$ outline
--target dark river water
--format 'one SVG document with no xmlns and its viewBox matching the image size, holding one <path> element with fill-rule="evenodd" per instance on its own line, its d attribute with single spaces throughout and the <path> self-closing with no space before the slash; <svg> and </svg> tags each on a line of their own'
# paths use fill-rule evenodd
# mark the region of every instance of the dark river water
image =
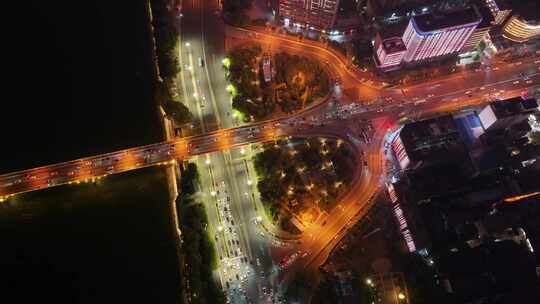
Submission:
<svg viewBox="0 0 540 304">
<path fill-rule="evenodd" d="M 122 1 L 99 0 L 79 1 L 50 1 L 26 0 L 2 6 L 2 98 L 0 110 L 1 149 L 0 174 L 127 147 L 155 142 L 161 139 L 161 130 L 154 103 L 152 73 L 144 2 L 140 0 Z M 7 303 L 175 303 L 177 298 L 178 267 L 171 235 L 164 174 L 160 169 L 146 169 L 136 172 L 108 178 L 97 184 L 63 187 L 18 196 L 6 203 L 0 203 L 0 298 Z"/>
</svg>

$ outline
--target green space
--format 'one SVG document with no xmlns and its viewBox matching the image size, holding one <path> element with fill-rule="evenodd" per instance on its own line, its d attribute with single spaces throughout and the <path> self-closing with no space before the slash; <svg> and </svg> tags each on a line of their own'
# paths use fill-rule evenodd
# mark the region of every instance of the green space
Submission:
<svg viewBox="0 0 540 304">
<path fill-rule="evenodd" d="M 179 266 L 170 213 L 169 197 L 165 174 L 162 168 L 153 167 L 105 177 L 94 183 L 85 183 L 62 186 L 15 196 L 0 205 L 0 238 L 3 242 L 0 257 L 3 277 L 10 279 L 3 296 L 24 303 L 34 302 L 35 298 L 52 299 L 59 303 L 109 303 L 113 302 L 158 303 L 177 303 L 179 291 Z M 32 292 L 27 292 L 30 285 Z"/>
<path fill-rule="evenodd" d="M 182 246 L 186 265 L 188 281 L 188 288 L 187 293 L 191 303 L 225 303 L 225 298 L 223 293 L 213 276 L 213 270 L 217 268 L 218 264 L 214 243 L 207 230 L 208 225 L 208 221 L 204 205 L 192 198 L 196 191 L 196 183 L 198 183 L 199 175 L 196 165 L 193 163 L 188 163 L 182 171 L 181 190 L 181 194 L 177 200 L 177 207 L 182 234 Z"/>
<path fill-rule="evenodd" d="M 179 99 L 179 91 L 175 83 L 175 78 L 180 71 L 178 53 L 179 34 L 176 25 L 176 17 L 173 10 L 168 9 L 169 2 L 164 0 L 156 0 L 151 1 L 153 18 L 154 33 L 156 45 L 157 61 L 160 75 L 164 82 L 157 83 L 155 90 L 155 98 L 162 107 L 166 114 L 167 118 L 171 119 L 177 127 L 192 122 L 193 116 L 189 110 Z"/>
<path fill-rule="evenodd" d="M 166 117 L 170 118 L 178 126 L 191 122 L 193 118 L 192 114 L 186 106 L 182 103 L 173 99 L 170 94 L 165 83 L 158 83 L 156 87 L 156 98 L 160 103 L 165 113 Z"/>
<path fill-rule="evenodd" d="M 357 39 L 352 42 L 352 46 L 354 54 L 352 62 L 362 70 L 369 69 L 373 70 L 375 67 L 373 63 L 373 46 L 371 40 L 361 39 Z"/>
<path fill-rule="evenodd" d="M 180 70 L 178 55 L 176 48 L 178 43 L 179 35 L 175 25 L 175 17 L 172 10 L 167 9 L 170 1 L 160 0 L 151 0 L 151 5 L 153 18 L 154 34 L 156 43 L 158 63 L 160 71 L 160 77 L 167 78 L 175 77 Z"/>
<path fill-rule="evenodd" d="M 247 48 L 240 48 L 230 52 L 224 62 L 227 78 L 230 83 L 228 90 L 232 96 L 234 109 L 241 113 L 245 120 L 261 120 L 279 112 L 289 114 L 299 110 L 310 104 L 313 100 L 327 95 L 330 90 L 330 85 L 328 75 L 318 63 L 307 58 L 282 52 L 273 55 L 263 54 L 260 45 Z M 273 72 L 272 80 L 267 83 L 264 78 L 263 60 L 270 60 Z"/>
<path fill-rule="evenodd" d="M 271 216 L 272 221 L 283 229 L 292 232 L 297 232 L 290 222 L 293 215 L 299 218 L 305 223 L 315 219 L 321 210 L 328 210 L 332 208 L 337 198 L 349 188 L 354 172 L 349 168 L 354 168 L 355 158 L 349 147 L 342 141 L 336 140 L 313 138 L 304 140 L 292 138 L 287 140 L 281 140 L 274 144 L 267 144 L 263 146 L 263 151 L 255 155 L 254 163 L 258 178 L 258 188 L 265 208 Z"/>
</svg>

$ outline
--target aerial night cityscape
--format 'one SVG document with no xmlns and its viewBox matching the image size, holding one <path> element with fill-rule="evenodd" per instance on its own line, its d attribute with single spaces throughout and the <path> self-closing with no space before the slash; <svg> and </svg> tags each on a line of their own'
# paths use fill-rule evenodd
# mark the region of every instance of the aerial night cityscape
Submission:
<svg viewBox="0 0 540 304">
<path fill-rule="evenodd" d="M 84 303 L 275 304 L 279 303 L 348 304 L 540 304 L 540 0 L 217 0 L 45 1 L 30 0 L 10 2 L 4 9 L 4 100 L 1 120 L 3 155 L 0 165 L 0 296 L 3 303 Z"/>
</svg>

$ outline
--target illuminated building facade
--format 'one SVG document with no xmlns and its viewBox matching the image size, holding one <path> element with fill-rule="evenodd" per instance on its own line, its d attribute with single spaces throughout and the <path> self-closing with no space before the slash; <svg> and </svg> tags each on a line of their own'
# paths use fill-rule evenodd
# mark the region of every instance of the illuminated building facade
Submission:
<svg viewBox="0 0 540 304">
<path fill-rule="evenodd" d="M 417 16 L 411 18 L 403 36 L 403 41 L 407 49 L 404 59 L 405 62 L 414 62 L 455 53 L 460 51 L 480 22 L 481 18 L 472 6 L 466 9 L 443 14 L 428 14 Z"/>
<path fill-rule="evenodd" d="M 375 37 L 375 45 L 374 43 L 375 50 L 374 55 L 375 63 L 379 69 L 386 71 L 397 69 L 403 60 L 403 57 L 407 49 L 401 38 L 405 25 L 404 24 L 398 25 L 392 28 L 385 28 L 385 30 L 377 33 Z"/>
<path fill-rule="evenodd" d="M 278 14 L 280 18 L 284 23 L 287 26 L 291 24 L 311 29 L 326 30 L 330 29 L 335 23 L 338 8 L 339 4 L 339 0 L 279 0 L 278 10 Z"/>
<path fill-rule="evenodd" d="M 467 8 L 444 13 L 431 13 L 414 16 L 401 28 L 400 32 L 389 35 L 382 32 L 377 33 L 374 43 L 375 63 L 381 70 L 385 71 L 396 69 L 403 63 L 414 63 L 472 49 L 488 34 L 493 18 L 489 17 L 480 29 L 478 26 L 484 18 L 475 6 L 467 7 Z"/>
<path fill-rule="evenodd" d="M 503 37 L 512 41 L 517 42 L 525 42 L 531 39 L 540 37 L 540 22 L 533 20 L 527 20 L 518 15 L 513 15 L 503 27 Z"/>
<path fill-rule="evenodd" d="M 409 252 L 415 252 L 417 249 L 416 245 L 414 241 L 413 236 L 408 226 L 407 218 L 406 218 L 404 213 L 400 205 L 398 196 L 395 191 L 394 185 L 390 183 L 386 185 L 389 196 L 391 200 L 394 215 L 398 223 L 399 230 L 403 237 Z"/>
</svg>

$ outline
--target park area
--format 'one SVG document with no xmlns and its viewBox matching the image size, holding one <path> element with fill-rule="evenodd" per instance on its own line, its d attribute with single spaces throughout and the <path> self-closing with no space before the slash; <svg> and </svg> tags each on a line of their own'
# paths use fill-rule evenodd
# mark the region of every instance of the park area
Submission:
<svg viewBox="0 0 540 304">
<path fill-rule="evenodd" d="M 264 145 L 263 150 L 255 156 L 254 161 L 258 179 L 258 189 L 269 218 L 282 229 L 294 233 L 299 233 L 299 228 L 291 222 L 299 222 L 303 225 L 308 225 L 325 212 L 333 208 L 337 199 L 349 189 L 354 173 L 350 168 L 354 167 L 355 157 L 350 147 L 344 142 L 340 140 L 317 138 L 301 139 L 291 138 Z"/>
<path fill-rule="evenodd" d="M 259 45 L 249 47 L 242 47 L 231 51 L 223 62 L 229 84 L 228 90 L 232 97 L 233 106 L 236 115 L 243 121 L 256 121 L 293 113 L 303 109 L 318 99 L 327 96 L 330 91 L 330 84 L 328 74 L 318 63 L 307 58 L 282 52 L 273 54 L 263 52 Z"/>
</svg>

